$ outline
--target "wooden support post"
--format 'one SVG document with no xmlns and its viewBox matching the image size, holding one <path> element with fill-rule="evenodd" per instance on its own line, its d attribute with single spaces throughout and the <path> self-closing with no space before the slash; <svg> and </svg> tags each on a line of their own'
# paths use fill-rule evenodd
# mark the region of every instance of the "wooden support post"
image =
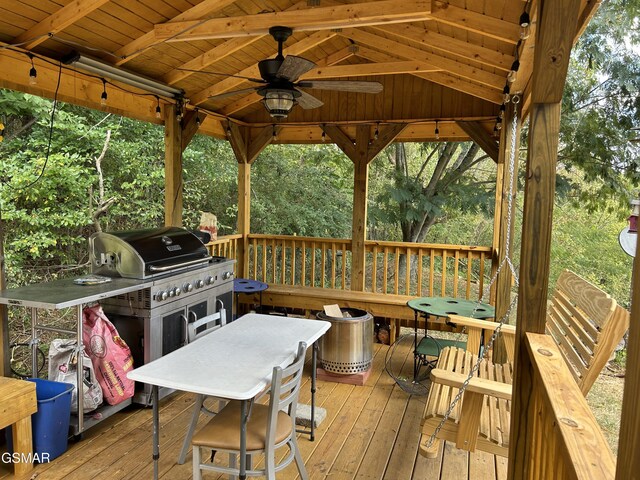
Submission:
<svg viewBox="0 0 640 480">
<path fill-rule="evenodd" d="M 182 130 L 180 124 L 176 116 L 176 105 L 167 105 L 164 110 L 165 114 L 165 226 L 182 226 L 182 214 L 183 204 L 182 189 L 183 185 L 182 178 Z"/>
<path fill-rule="evenodd" d="M 516 194 L 518 173 L 521 119 L 519 111 L 517 117 L 515 140 L 512 131 L 516 109 L 520 110 L 521 104 L 509 103 L 505 111 L 501 136 L 498 173 L 502 173 L 502 178 L 498 180 L 496 188 L 496 215 L 494 221 L 494 250 L 497 254 L 497 265 L 501 265 L 505 260 L 507 249 L 511 252 L 513 244 L 513 238 L 516 210 L 515 200 Z M 511 301 L 511 291 L 513 276 L 509 265 L 505 263 L 498 274 L 495 285 L 495 321 L 501 321 L 506 314 Z M 505 363 L 507 359 L 503 343 L 499 342 L 495 346 L 492 360 L 496 363 Z M 510 195 L 513 199 L 510 220 L 509 217 L 508 204 Z M 515 152 L 513 172 L 510 172 L 511 166 L 511 155 Z M 509 237 L 509 245 L 507 245 L 507 237 Z"/>
<path fill-rule="evenodd" d="M 625 480 L 638 477 L 640 470 L 640 455 L 637 454 L 640 448 L 640 416 L 638 412 L 637 404 L 640 393 L 640 377 L 633 373 L 625 376 L 624 392 L 621 417 L 617 461 L 616 480 Z M 640 249 L 636 253 L 633 265 L 632 282 L 632 292 L 630 324 L 627 348 L 626 368 L 628 372 L 640 372 Z"/>
<path fill-rule="evenodd" d="M 251 166 L 258 156 L 273 140 L 274 129 L 276 134 L 280 132 L 282 127 L 264 127 L 255 133 L 240 127 L 230 122 L 228 138 L 238 162 L 238 209 L 237 232 L 243 236 L 238 244 L 237 263 L 237 273 L 244 278 L 249 278 L 249 248 L 250 218 Z"/>
<path fill-rule="evenodd" d="M 9 363 L 9 336 L 8 313 L 7 305 L 2 304 L 0 307 L 0 376 L 10 376 L 9 372 L 10 368 Z M 0 290 L 6 289 L 6 276 L 4 250 L 4 222 L 2 219 L 2 212 L 0 209 Z"/>
<path fill-rule="evenodd" d="M 238 163 L 238 210 L 237 229 L 238 233 L 242 235 L 242 238 L 238 244 L 237 269 L 238 274 L 243 278 L 248 278 L 249 274 L 249 251 L 248 238 L 250 231 L 250 206 L 251 176 L 251 163 Z"/>
<path fill-rule="evenodd" d="M 532 449 L 535 435 L 541 433 L 535 431 L 536 408 L 532 403 L 533 367 L 524 342 L 526 332 L 544 333 L 547 304 L 552 218 L 555 190 L 555 177 L 562 96 L 580 7 L 580 0 L 539 0 L 531 95 L 529 144 L 524 197 L 519 296 L 517 318 L 514 373 L 508 468 L 508 479 L 531 479 L 535 453 Z"/>
<path fill-rule="evenodd" d="M 329 135 L 332 140 L 354 164 L 354 186 L 352 228 L 352 255 L 351 278 L 351 290 L 364 291 L 365 287 L 366 254 L 365 249 L 367 221 L 368 167 L 373 158 L 396 138 L 406 126 L 406 124 L 394 124 L 379 128 L 378 139 L 371 139 L 371 125 L 358 125 L 356 129 L 356 137 L 355 142 L 336 125 L 322 125 L 321 129 Z"/>
</svg>

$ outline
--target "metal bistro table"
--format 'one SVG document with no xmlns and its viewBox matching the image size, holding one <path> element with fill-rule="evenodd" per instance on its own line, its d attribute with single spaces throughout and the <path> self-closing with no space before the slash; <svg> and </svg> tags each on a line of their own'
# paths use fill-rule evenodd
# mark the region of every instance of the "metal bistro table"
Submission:
<svg viewBox="0 0 640 480">
<path fill-rule="evenodd" d="M 257 280 L 240 278 L 235 278 L 233 287 L 235 296 L 236 314 L 237 318 L 239 306 L 238 297 L 240 293 L 249 294 L 259 292 L 260 313 L 262 313 L 262 292 L 268 288 L 268 284 Z"/>
<path fill-rule="evenodd" d="M 450 315 L 458 315 L 478 319 L 487 319 L 495 317 L 495 310 L 493 306 L 478 301 L 449 297 L 421 297 L 410 300 L 406 303 L 414 312 L 414 381 L 418 380 L 420 367 L 424 364 L 428 364 L 427 357 L 438 357 L 441 349 L 447 346 L 453 346 L 465 348 L 465 342 L 445 339 L 436 339 L 428 335 L 427 324 L 429 316 L 448 319 Z M 418 342 L 418 315 L 422 315 L 425 321 L 425 336 Z M 448 324 L 453 325 L 446 320 Z"/>
</svg>

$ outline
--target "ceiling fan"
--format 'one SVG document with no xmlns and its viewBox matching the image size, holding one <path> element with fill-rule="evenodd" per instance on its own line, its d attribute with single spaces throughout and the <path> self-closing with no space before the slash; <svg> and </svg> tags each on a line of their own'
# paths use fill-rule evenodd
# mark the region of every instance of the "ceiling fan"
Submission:
<svg viewBox="0 0 640 480">
<path fill-rule="evenodd" d="M 283 57 L 283 44 L 293 32 L 290 27 L 274 26 L 269 29 L 269 33 L 278 42 L 278 55 L 272 59 L 265 59 L 259 62 L 259 69 L 262 79 L 246 78 L 248 80 L 262 85 L 240 90 L 232 91 L 210 97 L 212 99 L 219 99 L 237 95 L 255 92 L 264 97 L 263 102 L 271 116 L 277 118 L 285 118 L 296 104 L 305 109 L 313 109 L 323 105 L 322 101 L 300 89 L 302 88 L 367 93 L 380 93 L 383 87 L 381 83 L 372 81 L 345 81 L 341 80 L 333 81 L 318 80 L 298 81 L 300 76 L 316 67 L 315 63 L 302 57 L 290 55 Z"/>
</svg>

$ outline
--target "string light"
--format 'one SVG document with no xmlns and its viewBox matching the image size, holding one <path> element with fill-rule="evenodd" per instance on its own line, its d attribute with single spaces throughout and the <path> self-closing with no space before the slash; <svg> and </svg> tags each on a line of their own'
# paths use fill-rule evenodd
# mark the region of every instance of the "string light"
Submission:
<svg viewBox="0 0 640 480">
<path fill-rule="evenodd" d="M 378 140 L 379 136 L 379 123 L 377 123 L 376 126 L 376 128 L 374 132 L 374 140 Z"/>
<path fill-rule="evenodd" d="M 511 69 L 508 74 L 507 79 L 508 82 L 512 83 L 516 81 L 517 77 L 517 73 L 519 69 L 520 65 L 520 61 L 516 58 L 512 64 Z"/>
<path fill-rule="evenodd" d="M 503 118 L 506 110 L 506 105 L 504 104 L 500 105 L 499 118 Z"/>
<path fill-rule="evenodd" d="M 323 143 L 326 142 L 326 132 L 324 130 L 324 125 L 321 126 L 322 129 L 321 140 Z"/>
<path fill-rule="evenodd" d="M 29 71 L 29 84 L 32 85 L 36 85 L 37 83 L 37 71 L 34 65 L 33 58 L 34 58 L 32 54 L 28 54 L 29 57 L 31 62 L 31 68 Z"/>
<path fill-rule="evenodd" d="M 273 138 L 273 141 L 277 141 L 278 139 L 278 137 L 276 127 L 274 123 L 273 126 L 272 134 Z"/>
<path fill-rule="evenodd" d="M 161 119 L 162 115 L 160 104 L 160 98 L 157 96 L 156 95 L 157 105 L 155 111 L 155 115 L 157 119 Z"/>
<path fill-rule="evenodd" d="M 198 128 L 199 128 L 201 124 L 201 120 L 199 116 L 199 109 L 196 108 L 195 110 L 196 114 L 196 124 Z"/>
<path fill-rule="evenodd" d="M 496 119 L 496 124 L 495 129 L 497 130 L 501 130 L 502 126 L 502 118 L 498 117 Z"/>
<path fill-rule="evenodd" d="M 439 140 L 440 136 L 440 132 L 438 126 L 438 120 L 436 120 L 435 125 L 435 139 L 438 140 Z"/>
<path fill-rule="evenodd" d="M 227 123 L 226 132 L 227 138 L 231 138 L 232 132 L 230 125 L 230 124 L 229 120 Z"/>
<path fill-rule="evenodd" d="M 510 99 L 510 88 L 508 84 L 506 84 L 503 90 L 503 103 L 508 103 Z"/>
<path fill-rule="evenodd" d="M 107 102 L 107 98 L 106 85 L 106 81 L 103 77 L 103 79 L 101 79 L 103 83 L 103 91 L 101 95 L 101 100 L 100 102 L 102 106 L 106 106 Z"/>
<path fill-rule="evenodd" d="M 524 11 L 520 17 L 519 23 L 521 28 L 520 33 L 520 39 L 524 40 L 530 37 L 530 27 L 531 23 L 530 18 L 528 12 Z"/>
</svg>

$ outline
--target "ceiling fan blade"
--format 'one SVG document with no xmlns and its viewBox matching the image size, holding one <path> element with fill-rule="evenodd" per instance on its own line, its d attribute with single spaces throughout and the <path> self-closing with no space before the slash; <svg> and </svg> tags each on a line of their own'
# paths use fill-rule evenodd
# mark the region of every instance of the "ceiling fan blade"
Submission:
<svg viewBox="0 0 640 480">
<path fill-rule="evenodd" d="M 372 81 L 330 81 L 317 80 L 319 81 L 304 81 L 300 82 L 296 85 L 297 87 L 321 90 L 328 90 L 352 92 L 365 93 L 379 93 L 382 91 L 383 87 L 381 83 Z"/>
<path fill-rule="evenodd" d="M 290 55 L 288 55 L 283 61 L 275 76 L 289 81 L 294 82 L 303 74 L 313 69 L 316 65 L 315 63 L 302 57 Z"/>
<path fill-rule="evenodd" d="M 252 88 L 248 88 L 232 91 L 227 92 L 209 97 L 209 99 L 216 100 L 218 100 L 238 95 L 242 94 L 246 94 L 250 93 L 255 92 L 260 88 L 263 88 L 261 87 L 250 87 Z"/>
<path fill-rule="evenodd" d="M 304 109 L 312 109 L 320 107 L 324 105 L 324 102 L 309 94 L 300 90 L 296 89 L 301 95 L 296 98 L 297 103 Z"/>
</svg>

